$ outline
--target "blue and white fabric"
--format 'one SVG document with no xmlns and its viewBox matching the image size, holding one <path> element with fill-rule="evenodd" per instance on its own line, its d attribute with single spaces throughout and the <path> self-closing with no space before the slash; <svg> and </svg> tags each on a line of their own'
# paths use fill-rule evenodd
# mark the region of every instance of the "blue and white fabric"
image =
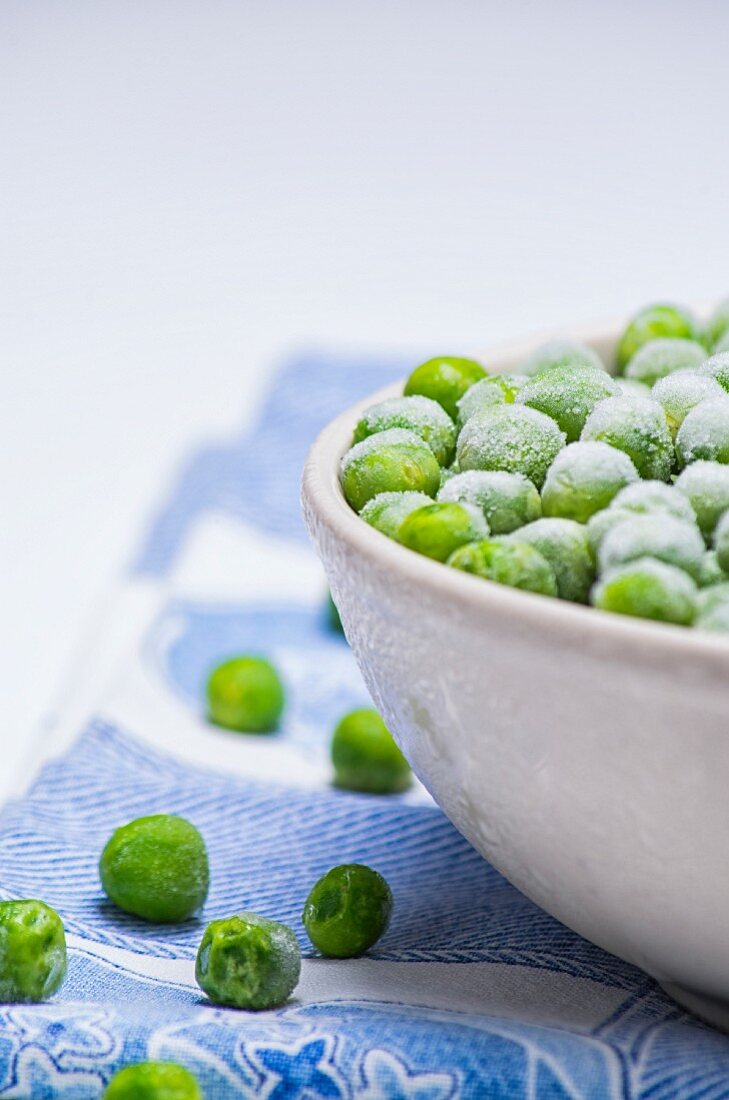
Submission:
<svg viewBox="0 0 729 1100">
<path fill-rule="evenodd" d="M 147 1058 L 178 1060 L 197 1074 L 207 1100 L 249 1096 L 274 1100 L 465 1100 L 469 1098 L 716 1098 L 729 1096 L 729 1040 L 677 1008 L 649 977 L 578 937 L 528 901 L 472 850 L 421 788 L 397 797 L 368 797 L 331 789 L 326 747 L 336 718 L 368 698 L 346 642 L 328 627 L 323 609 L 324 579 L 305 538 L 298 507 L 298 480 L 306 449 L 320 427 L 343 407 L 403 373 L 403 364 L 312 357 L 292 363 L 274 383 L 251 431 L 193 456 L 163 505 L 110 612 L 105 634 L 96 640 L 42 750 L 26 792 L 0 812 L 0 894 L 5 897 L 41 896 L 63 916 L 69 945 L 68 979 L 48 1005 L 0 1007 L 0 1097 L 96 1098 L 120 1066 Z M 183 814 L 201 829 L 209 848 L 213 884 L 203 915 L 178 926 L 153 926 L 120 912 L 105 900 L 97 878 L 98 854 L 113 827 L 152 811 Z M 292 1001 L 278 1011 L 254 1014 L 213 1007 L 194 982 L 194 954 L 206 921 L 246 908 L 291 924 L 305 953 L 301 982 Z M 394 890 L 395 912 L 389 932 L 365 958 L 340 962 L 315 957 L 299 919 L 308 887 L 327 868 L 342 861 L 364 861 L 384 873 Z M 207 726 L 201 706 L 201 689 L 210 666 L 235 651 L 259 651 L 272 656 L 286 678 L 289 703 L 282 731 L 269 738 L 246 738 Z"/>
</svg>

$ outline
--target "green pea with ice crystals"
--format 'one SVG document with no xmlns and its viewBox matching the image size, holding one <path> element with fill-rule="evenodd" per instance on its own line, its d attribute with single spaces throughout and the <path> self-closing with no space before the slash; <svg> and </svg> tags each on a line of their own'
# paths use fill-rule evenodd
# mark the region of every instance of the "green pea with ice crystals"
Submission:
<svg viewBox="0 0 729 1100">
<path fill-rule="evenodd" d="M 638 480 L 638 474 L 629 456 L 622 451 L 601 442 L 579 442 L 570 444 L 558 454 L 548 471 L 542 491 L 542 511 L 545 516 L 560 516 L 585 524 L 594 513 L 606 508 L 620 491 Z"/>
<path fill-rule="evenodd" d="M 340 483 L 347 502 L 358 512 L 374 497 L 385 492 L 417 491 L 433 498 L 440 487 L 440 468 L 431 448 L 416 434 L 406 429 L 392 428 L 373 435 L 354 445 L 343 457 L 340 464 Z"/>
<path fill-rule="evenodd" d="M 642 308 L 632 317 L 625 329 L 618 343 L 616 354 L 618 368 L 621 372 L 639 349 L 649 342 L 658 338 L 675 338 L 693 340 L 698 336 L 698 326 L 692 314 L 682 307 L 672 304 L 658 303 Z"/>
</svg>

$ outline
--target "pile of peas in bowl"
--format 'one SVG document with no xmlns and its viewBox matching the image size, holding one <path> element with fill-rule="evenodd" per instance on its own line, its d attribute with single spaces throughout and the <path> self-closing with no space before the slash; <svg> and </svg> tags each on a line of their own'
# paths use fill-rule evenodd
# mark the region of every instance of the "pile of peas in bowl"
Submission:
<svg viewBox="0 0 729 1100">
<path fill-rule="evenodd" d="M 729 299 L 720 304 L 703 325 L 687 308 L 659 303 L 640 310 L 625 327 L 610 365 L 588 346 L 567 339 L 538 347 L 512 374 L 492 374 L 477 360 L 452 357 L 434 358 L 418 366 L 406 380 L 403 394 L 367 407 L 355 427 L 352 444 L 340 463 L 340 484 L 347 502 L 369 525 L 413 551 L 482 579 L 623 614 L 729 633 Z"/>
</svg>

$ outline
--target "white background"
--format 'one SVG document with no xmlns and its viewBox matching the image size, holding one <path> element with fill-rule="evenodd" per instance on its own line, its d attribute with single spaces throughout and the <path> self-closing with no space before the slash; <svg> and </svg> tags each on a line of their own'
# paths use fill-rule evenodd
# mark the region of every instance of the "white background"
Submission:
<svg viewBox="0 0 729 1100">
<path fill-rule="evenodd" d="M 227 432 L 249 413 L 275 362 L 300 349 L 461 351 L 537 330 L 623 313 L 657 296 L 698 301 L 729 293 L 729 4 L 717 2 L 501 3 L 471 0 L 272 0 L 137 2 L 2 0 L 0 14 L 0 740 L 5 766 L 45 710 L 93 607 L 126 563 L 143 523 L 187 448 L 206 436 Z"/>
</svg>

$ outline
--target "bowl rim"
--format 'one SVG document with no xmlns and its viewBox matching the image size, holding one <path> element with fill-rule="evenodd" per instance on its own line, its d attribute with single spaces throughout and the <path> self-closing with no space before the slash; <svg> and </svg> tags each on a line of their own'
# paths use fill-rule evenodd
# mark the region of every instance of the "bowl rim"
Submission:
<svg viewBox="0 0 729 1100">
<path fill-rule="evenodd" d="M 725 675 L 729 656 L 728 640 L 722 635 L 663 622 L 606 612 L 592 607 L 517 589 L 448 568 L 397 543 L 361 519 L 344 498 L 338 477 L 340 458 L 351 445 L 352 430 L 363 411 L 373 403 L 402 393 L 402 380 L 381 389 L 349 407 L 323 428 L 308 452 L 302 476 L 302 500 L 305 507 L 357 553 L 375 561 L 392 573 L 393 582 L 419 583 L 447 597 L 452 605 L 472 614 L 477 610 L 516 617 L 523 624 L 544 632 L 551 627 L 576 633 L 582 641 L 640 650 L 651 655 L 654 660 L 682 660 L 714 665 Z M 510 342 L 474 357 L 483 361 L 502 359 L 489 369 L 502 374 L 540 345 L 552 339 L 562 339 L 549 330 L 526 340 Z M 589 325 L 573 331 L 571 338 L 602 349 L 613 345 L 623 323 Z"/>
</svg>

